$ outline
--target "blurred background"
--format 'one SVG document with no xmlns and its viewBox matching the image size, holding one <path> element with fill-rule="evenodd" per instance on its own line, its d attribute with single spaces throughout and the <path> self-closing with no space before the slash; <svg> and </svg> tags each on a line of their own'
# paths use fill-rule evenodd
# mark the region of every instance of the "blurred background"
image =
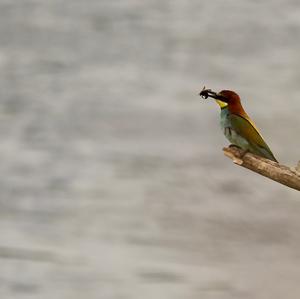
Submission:
<svg viewBox="0 0 300 299">
<path fill-rule="evenodd" d="M 300 158 L 299 118 L 300 110 L 300 4 L 296 1 L 210 1 L 64 0 L 0 0 L 0 168 L 1 172 L 0 185 L 0 298 L 68 298 L 127 299 L 300 298 L 300 193 L 237 166 L 223 155 L 222 148 L 228 144 L 219 127 L 219 109 L 213 101 L 202 99 L 197 95 L 204 85 L 214 90 L 231 89 L 239 93 L 247 111 L 253 118 L 279 161 L 293 167 Z"/>
</svg>

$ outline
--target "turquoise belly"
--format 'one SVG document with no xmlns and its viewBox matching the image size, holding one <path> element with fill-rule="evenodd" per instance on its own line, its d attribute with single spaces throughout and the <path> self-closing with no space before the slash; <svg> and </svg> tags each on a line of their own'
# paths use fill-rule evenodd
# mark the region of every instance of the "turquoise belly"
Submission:
<svg viewBox="0 0 300 299">
<path fill-rule="evenodd" d="M 223 108 L 222 110 L 221 108 L 221 115 L 220 124 L 222 129 L 225 136 L 230 142 L 230 143 L 235 145 L 245 150 L 251 150 L 251 147 L 248 141 L 244 138 L 238 134 L 236 132 L 232 126 L 232 125 L 228 117 L 229 113 L 228 109 L 227 108 Z"/>
</svg>

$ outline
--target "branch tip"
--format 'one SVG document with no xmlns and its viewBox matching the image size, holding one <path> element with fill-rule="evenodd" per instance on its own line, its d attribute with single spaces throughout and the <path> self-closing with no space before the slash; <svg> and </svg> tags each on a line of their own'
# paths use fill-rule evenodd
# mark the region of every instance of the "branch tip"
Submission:
<svg viewBox="0 0 300 299">
<path fill-rule="evenodd" d="M 244 155 L 244 151 L 239 148 L 234 146 L 232 146 L 223 148 L 224 155 L 231 159 L 236 164 L 253 171 L 270 179 L 294 189 L 300 191 L 300 161 L 299 161 L 295 171 L 291 168 L 284 165 L 279 164 L 275 162 L 248 152 Z"/>
</svg>

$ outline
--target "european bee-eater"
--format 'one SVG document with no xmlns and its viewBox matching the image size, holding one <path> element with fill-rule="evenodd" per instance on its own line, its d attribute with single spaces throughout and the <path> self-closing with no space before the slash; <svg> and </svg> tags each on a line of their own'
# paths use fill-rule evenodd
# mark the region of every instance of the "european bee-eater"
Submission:
<svg viewBox="0 0 300 299">
<path fill-rule="evenodd" d="M 244 150 L 273 161 L 278 162 L 270 149 L 259 132 L 256 126 L 247 114 L 243 108 L 238 94 L 229 90 L 223 90 L 218 93 L 214 92 L 209 89 L 203 88 L 199 95 L 205 99 L 209 97 L 214 98 L 221 109 L 221 118 L 220 123 L 225 136 L 232 144 L 237 146 Z"/>
</svg>

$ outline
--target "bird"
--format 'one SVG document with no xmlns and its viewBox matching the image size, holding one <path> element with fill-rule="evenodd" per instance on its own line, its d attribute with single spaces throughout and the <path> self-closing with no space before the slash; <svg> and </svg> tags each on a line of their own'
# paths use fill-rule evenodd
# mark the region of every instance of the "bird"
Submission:
<svg viewBox="0 0 300 299">
<path fill-rule="evenodd" d="M 220 116 L 220 124 L 226 138 L 230 141 L 232 145 L 239 147 L 243 150 L 243 155 L 248 152 L 268 159 L 278 163 L 270 148 L 264 140 L 257 127 L 255 124 L 245 111 L 241 103 L 240 96 L 235 92 L 231 90 L 223 90 L 218 93 L 204 87 L 202 91 L 198 94 L 203 98 L 207 99 L 209 97 L 213 98 L 220 107 L 221 111 Z"/>
</svg>

